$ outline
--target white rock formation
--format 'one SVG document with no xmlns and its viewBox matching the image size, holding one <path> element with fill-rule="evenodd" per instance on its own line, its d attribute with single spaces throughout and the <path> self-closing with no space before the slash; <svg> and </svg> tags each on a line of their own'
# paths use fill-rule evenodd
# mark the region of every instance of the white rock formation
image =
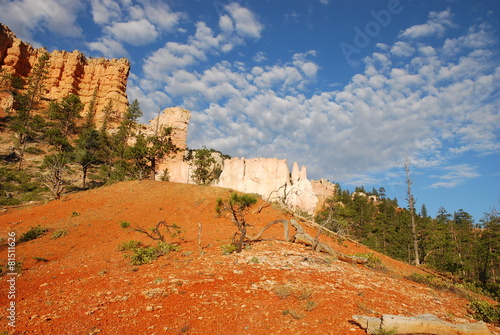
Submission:
<svg viewBox="0 0 500 335">
<path fill-rule="evenodd" d="M 298 164 L 294 162 L 292 172 L 290 175 L 287 161 L 274 158 L 256 158 L 252 159 L 236 158 L 224 161 L 224 167 L 217 186 L 231 188 L 241 192 L 258 194 L 267 200 L 271 201 L 280 199 L 293 209 L 297 209 L 312 214 L 321 206 L 325 199 L 333 194 L 336 186 L 324 180 L 318 183 L 314 183 L 307 179 L 307 172 L 304 166 L 299 170 Z"/>
<path fill-rule="evenodd" d="M 315 181 L 308 181 L 306 167 L 302 166 L 300 170 L 297 163 L 293 164 L 292 173 L 290 173 L 287 161 L 274 158 L 255 158 L 251 159 L 235 158 L 223 160 L 219 153 L 213 153 L 218 164 L 222 165 L 222 173 L 218 181 L 215 185 L 246 193 L 255 193 L 270 201 L 279 200 L 283 201 L 291 208 L 312 214 L 320 209 L 326 198 L 333 196 L 336 186 L 325 180 Z M 188 125 L 190 118 L 190 111 L 177 107 L 165 109 L 158 117 L 150 121 L 150 125 L 144 125 L 141 131 L 147 134 L 152 134 L 161 126 L 173 127 L 172 139 L 175 145 L 182 150 L 174 156 L 166 158 L 158 164 L 157 179 L 161 178 L 165 170 L 168 170 L 169 181 L 183 183 L 194 183 L 191 177 L 192 171 L 190 164 L 183 159 L 185 154 Z"/>
</svg>

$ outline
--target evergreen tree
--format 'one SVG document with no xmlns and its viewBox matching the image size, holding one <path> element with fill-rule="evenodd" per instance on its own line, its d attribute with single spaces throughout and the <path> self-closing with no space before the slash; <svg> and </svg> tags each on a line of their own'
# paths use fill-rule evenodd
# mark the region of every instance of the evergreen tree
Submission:
<svg viewBox="0 0 500 335">
<path fill-rule="evenodd" d="M 45 94 L 45 81 L 47 77 L 49 64 L 49 56 L 47 52 L 43 52 L 38 61 L 32 69 L 27 79 L 27 88 L 23 94 L 15 94 L 14 97 L 16 105 L 16 113 L 9 127 L 15 132 L 18 139 L 19 161 L 18 170 L 21 170 L 22 165 L 24 158 L 24 153 L 27 143 L 35 138 L 37 130 L 36 127 L 41 121 L 34 119 L 34 113 L 40 109 L 40 103 Z"/>
<path fill-rule="evenodd" d="M 83 175 L 82 182 L 83 188 L 87 187 L 86 186 L 86 182 L 88 170 L 94 165 L 103 163 L 105 159 L 107 153 L 104 146 L 103 139 L 99 131 L 93 128 L 89 128 L 82 131 L 77 141 L 77 146 L 75 154 L 75 159 L 77 163 L 81 166 Z"/>
<path fill-rule="evenodd" d="M 70 135 L 75 133 L 76 129 L 76 123 L 79 118 L 81 118 L 81 113 L 84 107 L 80 100 L 78 96 L 73 94 L 69 94 L 68 96 L 64 97 L 60 103 L 55 102 L 51 102 L 49 106 L 48 114 L 49 118 L 58 122 L 58 126 L 64 136 L 67 137 Z"/>
<path fill-rule="evenodd" d="M 95 120 L 94 119 L 96 112 L 97 89 L 97 87 L 96 86 L 93 93 L 92 98 L 92 99 L 89 104 L 88 107 L 85 117 L 85 122 L 83 127 L 84 129 L 88 129 L 94 127 Z"/>
<path fill-rule="evenodd" d="M 172 153 L 174 153 L 178 150 L 171 141 L 171 137 L 172 127 L 162 127 L 157 134 L 150 136 L 145 136 L 143 133 L 136 137 L 136 143 L 128 149 L 126 157 L 132 159 L 134 164 L 138 179 L 143 179 L 149 172 L 150 179 L 154 180 L 155 178 L 157 162 Z"/>
<path fill-rule="evenodd" d="M 210 150 L 205 147 L 201 149 L 196 151 L 193 161 L 190 163 L 193 168 L 193 174 L 192 178 L 197 184 L 208 185 L 217 177 L 217 171 L 220 171 L 220 166 L 217 165 L 215 160 L 212 155 Z"/>
<path fill-rule="evenodd" d="M 114 138 L 114 144 L 115 150 L 119 158 L 122 159 L 124 158 L 125 152 L 128 145 L 128 140 L 133 134 L 137 127 L 137 122 L 143 114 L 137 99 L 135 99 L 129 106 L 125 114 L 123 119 L 120 124 L 119 129 L 117 133 Z"/>
</svg>

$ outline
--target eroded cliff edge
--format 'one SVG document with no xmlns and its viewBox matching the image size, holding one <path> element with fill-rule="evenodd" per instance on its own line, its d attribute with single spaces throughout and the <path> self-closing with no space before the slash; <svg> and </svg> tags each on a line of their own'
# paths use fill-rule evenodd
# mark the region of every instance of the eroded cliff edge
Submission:
<svg viewBox="0 0 500 335">
<path fill-rule="evenodd" d="M 48 101 L 61 99 L 71 93 L 79 96 L 82 103 L 88 105 L 95 95 L 96 111 L 95 120 L 99 126 L 104 118 L 103 110 L 111 100 L 112 106 L 112 112 L 110 116 L 111 126 L 116 125 L 128 107 L 128 100 L 126 92 L 127 81 L 130 69 L 130 62 L 126 59 L 86 58 L 81 52 L 54 51 L 48 54 L 50 64 L 45 85 L 47 89 L 45 96 Z M 5 72 L 26 79 L 42 53 L 48 52 L 42 48 L 34 48 L 29 44 L 21 40 L 6 26 L 0 23 L 0 68 Z M 0 92 L 0 114 L 12 105 L 12 96 L 6 92 Z"/>
</svg>

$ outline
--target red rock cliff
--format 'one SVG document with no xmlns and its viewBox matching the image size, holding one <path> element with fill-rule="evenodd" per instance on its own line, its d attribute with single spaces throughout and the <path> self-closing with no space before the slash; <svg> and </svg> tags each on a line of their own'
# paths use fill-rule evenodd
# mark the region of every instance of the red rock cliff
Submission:
<svg viewBox="0 0 500 335">
<path fill-rule="evenodd" d="M 110 100 L 113 105 L 113 113 L 110 120 L 116 123 L 125 112 L 128 106 L 128 100 L 126 92 L 126 86 L 130 68 L 130 62 L 126 59 L 121 59 L 87 58 L 79 51 L 68 52 L 64 51 L 54 51 L 49 54 L 50 66 L 46 86 L 47 92 L 44 97 L 50 100 L 59 100 L 71 93 L 78 95 L 83 103 L 87 106 L 92 99 L 95 91 L 96 97 L 96 121 L 99 125 L 103 118 L 103 110 Z M 0 24 L 0 68 L 5 72 L 14 74 L 23 78 L 27 77 L 41 54 L 46 49 L 36 49 L 17 38 L 11 30 L 4 25 Z M 10 96 L 3 91 L 0 95 L 0 109 L 7 107 L 11 104 Z"/>
</svg>

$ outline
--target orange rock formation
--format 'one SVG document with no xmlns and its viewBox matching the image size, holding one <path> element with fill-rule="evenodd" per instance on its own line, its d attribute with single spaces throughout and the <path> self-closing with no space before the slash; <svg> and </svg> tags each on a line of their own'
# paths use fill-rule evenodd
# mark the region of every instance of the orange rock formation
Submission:
<svg viewBox="0 0 500 335">
<path fill-rule="evenodd" d="M 71 93 L 78 95 L 85 105 L 89 104 L 95 93 L 96 101 L 96 111 L 95 120 L 99 126 L 104 117 L 103 110 L 110 100 L 112 102 L 113 108 L 110 116 L 111 126 L 116 123 L 125 112 L 128 106 L 128 100 L 126 92 L 126 87 L 131 63 L 126 59 L 117 59 L 91 58 L 87 59 L 81 52 L 54 51 L 49 54 L 50 67 L 45 85 L 48 89 L 44 97 L 49 100 L 59 100 Z M 37 62 L 40 55 L 47 51 L 43 48 L 37 49 L 19 39 L 15 35 L 7 26 L 0 24 L 0 67 L 4 72 L 13 74 L 22 78 L 27 78 L 32 68 Z M 12 103 L 11 95 L 1 91 L 0 98 L 0 109 L 8 108 Z"/>
</svg>

